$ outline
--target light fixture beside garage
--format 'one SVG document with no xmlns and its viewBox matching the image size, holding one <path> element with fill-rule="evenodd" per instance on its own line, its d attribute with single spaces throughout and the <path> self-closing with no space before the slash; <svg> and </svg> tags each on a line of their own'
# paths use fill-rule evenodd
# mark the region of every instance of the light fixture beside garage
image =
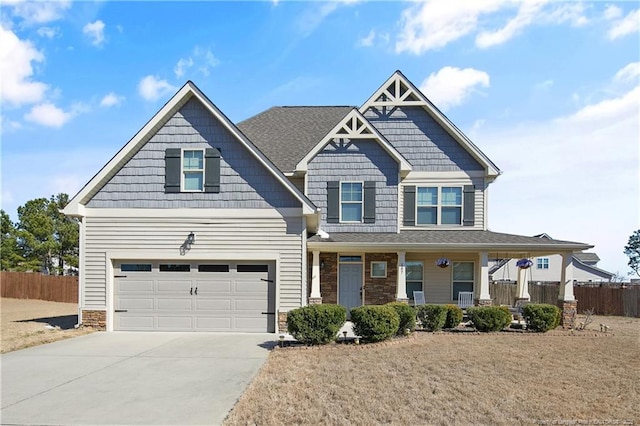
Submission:
<svg viewBox="0 0 640 426">
<path fill-rule="evenodd" d="M 194 242 L 195 244 L 196 238 L 194 232 L 190 232 L 187 238 L 187 244 L 192 245 Z"/>
</svg>

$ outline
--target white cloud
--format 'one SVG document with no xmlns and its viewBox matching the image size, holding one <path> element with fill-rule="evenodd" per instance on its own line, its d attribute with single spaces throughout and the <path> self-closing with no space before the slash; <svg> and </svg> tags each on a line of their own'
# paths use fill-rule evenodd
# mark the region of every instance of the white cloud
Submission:
<svg viewBox="0 0 640 426">
<path fill-rule="evenodd" d="M 91 23 L 87 23 L 83 28 L 83 32 L 91 41 L 94 46 L 100 46 L 104 43 L 105 39 L 104 32 L 105 26 L 104 22 L 100 20 L 96 20 L 95 22 Z"/>
<path fill-rule="evenodd" d="M 359 2 L 359 0 L 335 0 L 337 1 L 315 2 L 309 2 L 309 6 L 300 16 L 296 17 L 295 21 L 298 31 L 304 38 L 311 34 L 321 25 L 324 20 L 341 6 L 346 5 L 352 5 Z"/>
<path fill-rule="evenodd" d="M 489 14 L 498 10 L 508 2 L 504 0 L 482 0 L 470 2 L 448 1 L 435 1 L 414 4 L 402 12 L 400 21 L 401 31 L 395 46 L 396 53 L 407 51 L 414 54 L 420 54 L 426 51 L 441 48 L 454 41 L 474 31 L 478 24 L 479 17 L 485 14 Z"/>
<path fill-rule="evenodd" d="M 148 75 L 141 79 L 138 85 L 138 92 L 145 100 L 150 101 L 154 101 L 158 99 L 168 93 L 175 91 L 177 89 L 165 80 L 162 80 L 157 77 L 152 75 Z"/>
<path fill-rule="evenodd" d="M 75 115 L 71 112 L 66 112 L 49 102 L 44 102 L 46 103 L 39 104 L 33 107 L 24 117 L 27 120 L 44 126 L 60 128 Z"/>
<path fill-rule="evenodd" d="M 476 38 L 476 45 L 481 48 L 486 48 L 504 43 L 522 31 L 522 29 L 534 22 L 545 2 L 546 1 L 536 1 L 534 2 L 524 2 L 521 4 L 516 17 L 507 22 L 505 26 L 495 31 L 483 31 L 478 34 Z"/>
<path fill-rule="evenodd" d="M 617 72 L 614 77 L 614 81 L 623 83 L 628 82 L 637 82 L 640 75 L 640 62 L 634 62 L 627 65 Z"/>
<path fill-rule="evenodd" d="M 186 58 L 182 58 L 179 60 L 174 68 L 174 72 L 176 76 L 176 77 L 180 78 L 185 74 L 185 70 L 189 68 L 193 65 L 193 59 L 190 57 Z"/>
<path fill-rule="evenodd" d="M 115 92 L 110 92 L 102 98 L 100 102 L 100 106 L 104 107 L 108 107 L 115 106 L 119 105 L 125 98 L 114 93 Z"/>
<path fill-rule="evenodd" d="M 52 39 L 60 35 L 60 31 L 59 27 L 51 27 L 46 26 L 38 28 L 37 33 L 39 36 L 44 37 L 51 39 Z"/>
<path fill-rule="evenodd" d="M 38 102 L 42 99 L 48 87 L 45 83 L 32 80 L 33 72 L 32 62 L 44 62 L 44 55 L 33 46 L 29 41 L 21 40 L 10 30 L 6 29 L 0 25 L 0 75 L 2 75 L 0 100 L 16 106 Z"/>
<path fill-rule="evenodd" d="M 359 39 L 357 45 L 363 47 L 369 47 L 373 46 L 374 38 L 375 40 L 376 33 L 374 29 L 371 29 L 367 36 L 364 37 Z"/>
<path fill-rule="evenodd" d="M 436 73 L 431 73 L 428 78 L 424 80 L 420 86 L 420 90 L 440 109 L 444 111 L 454 106 L 459 105 L 471 94 L 477 91 L 477 87 L 489 87 L 490 81 L 490 77 L 486 72 L 470 68 L 462 69 L 448 66 L 441 69 Z"/>
<path fill-rule="evenodd" d="M 637 9 L 628 13 L 627 16 L 614 22 L 608 33 L 608 39 L 613 40 L 634 33 L 640 32 L 640 9 Z"/>
<path fill-rule="evenodd" d="M 546 80 L 544 81 L 539 83 L 535 85 L 534 89 L 541 91 L 548 91 L 554 85 L 554 81 L 552 80 Z"/>
<path fill-rule="evenodd" d="M 611 20 L 616 19 L 622 16 L 622 9 L 614 5 L 609 5 L 605 10 L 603 15 L 606 20 Z"/>
<path fill-rule="evenodd" d="M 62 18 L 65 11 L 71 7 L 71 0 L 58 0 L 56 1 L 25 1 L 9 2 L 5 1 L 5 7 L 9 7 L 13 15 L 22 18 L 24 25 L 44 24 Z"/>
</svg>

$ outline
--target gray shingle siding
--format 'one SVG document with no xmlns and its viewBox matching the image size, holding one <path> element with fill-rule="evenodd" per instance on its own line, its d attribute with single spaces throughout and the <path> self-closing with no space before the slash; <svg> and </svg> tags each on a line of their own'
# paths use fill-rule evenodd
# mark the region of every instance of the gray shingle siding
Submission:
<svg viewBox="0 0 640 426">
<path fill-rule="evenodd" d="M 378 143 L 372 140 L 355 140 L 343 146 L 330 144 L 308 163 L 308 196 L 314 204 L 322 211 L 321 228 L 329 233 L 334 232 L 397 232 L 397 217 L 398 165 Z M 376 181 L 376 216 L 375 223 L 343 224 L 327 224 L 327 181 Z"/>
<path fill-rule="evenodd" d="M 300 207 L 300 203 L 283 186 L 230 132 L 209 113 L 199 101 L 191 99 L 133 156 L 87 204 L 88 207 L 111 208 L 277 208 Z M 165 148 L 205 149 L 211 147 L 218 148 L 221 152 L 221 193 L 203 193 L 197 192 L 168 194 L 164 193 L 165 165 Z"/>
<path fill-rule="evenodd" d="M 397 107 L 386 115 L 376 108 L 369 108 L 364 115 L 412 165 L 414 171 L 458 171 L 483 170 L 482 166 L 441 126 L 421 107 Z"/>
</svg>

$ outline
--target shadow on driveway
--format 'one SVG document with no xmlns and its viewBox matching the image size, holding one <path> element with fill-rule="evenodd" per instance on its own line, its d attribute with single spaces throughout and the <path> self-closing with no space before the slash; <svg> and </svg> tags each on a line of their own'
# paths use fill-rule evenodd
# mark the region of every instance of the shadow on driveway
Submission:
<svg viewBox="0 0 640 426">
<path fill-rule="evenodd" d="M 63 330 L 73 329 L 78 322 L 78 315 L 68 315 L 64 316 L 50 317 L 37 318 L 24 320 L 14 321 L 17 322 L 23 323 L 32 322 L 36 322 L 48 324 L 54 327 L 58 327 Z"/>
</svg>

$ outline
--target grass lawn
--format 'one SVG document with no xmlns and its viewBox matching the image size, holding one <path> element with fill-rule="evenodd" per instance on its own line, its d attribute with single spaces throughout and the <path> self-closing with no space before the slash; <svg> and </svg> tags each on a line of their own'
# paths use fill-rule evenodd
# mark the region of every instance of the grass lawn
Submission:
<svg viewBox="0 0 640 426">
<path fill-rule="evenodd" d="M 225 425 L 325 424 L 342 425 L 398 424 L 405 425 L 452 425 L 577 424 L 639 424 L 640 415 L 640 318 L 597 317 L 588 330 L 577 332 L 559 329 L 545 334 L 517 333 L 463 334 L 416 332 L 413 336 L 377 344 L 356 346 L 336 344 L 323 347 L 275 349 L 264 367 L 225 420 Z M 610 326 L 609 333 L 600 333 L 600 322 Z"/>
</svg>

